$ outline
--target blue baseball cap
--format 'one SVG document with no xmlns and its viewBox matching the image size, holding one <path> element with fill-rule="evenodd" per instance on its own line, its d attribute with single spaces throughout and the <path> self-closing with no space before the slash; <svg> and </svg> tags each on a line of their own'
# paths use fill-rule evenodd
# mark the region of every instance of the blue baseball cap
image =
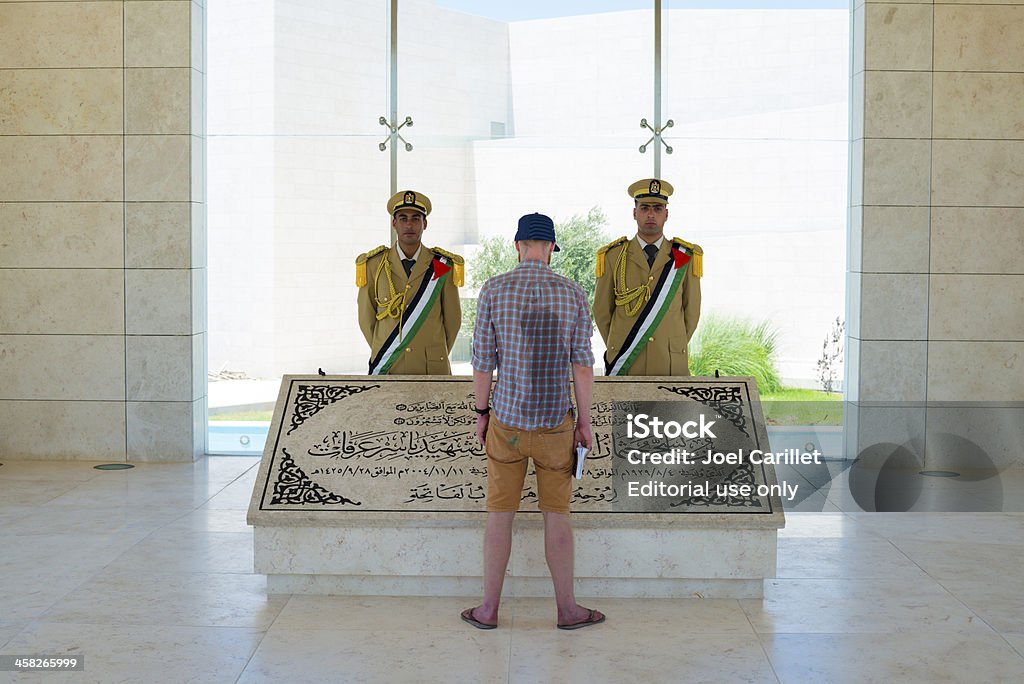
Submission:
<svg viewBox="0 0 1024 684">
<path fill-rule="evenodd" d="M 555 243 L 555 238 L 554 225 L 552 219 L 545 215 L 538 213 L 523 215 L 519 220 L 515 241 L 530 240 L 547 241 Z M 560 248 L 555 244 L 554 251 L 560 251 Z"/>
</svg>

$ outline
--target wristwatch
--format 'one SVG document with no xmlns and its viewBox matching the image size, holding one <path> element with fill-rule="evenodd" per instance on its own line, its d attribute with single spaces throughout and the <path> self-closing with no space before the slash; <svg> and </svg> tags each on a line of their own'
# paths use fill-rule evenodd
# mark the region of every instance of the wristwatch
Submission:
<svg viewBox="0 0 1024 684">
<path fill-rule="evenodd" d="M 474 412 L 481 416 L 485 416 L 490 413 L 491 407 L 489 406 L 483 409 L 479 409 L 474 406 L 473 408 Z"/>
</svg>

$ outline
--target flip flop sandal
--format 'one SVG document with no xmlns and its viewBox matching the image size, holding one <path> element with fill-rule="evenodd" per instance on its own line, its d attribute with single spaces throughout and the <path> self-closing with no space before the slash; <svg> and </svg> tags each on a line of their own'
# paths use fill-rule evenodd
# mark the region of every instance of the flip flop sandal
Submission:
<svg viewBox="0 0 1024 684">
<path fill-rule="evenodd" d="M 473 617 L 473 612 L 476 608 L 471 608 L 463 611 L 460 616 L 462 620 L 481 630 L 491 630 L 496 628 L 498 624 L 490 624 L 481 622 Z"/>
<path fill-rule="evenodd" d="M 600 618 L 595 619 L 595 610 L 591 609 L 588 609 L 589 613 L 587 618 L 584 620 L 576 623 L 566 624 L 556 624 L 557 628 L 563 630 L 573 630 L 578 629 L 592 625 L 601 623 L 605 621 L 606 616 L 602 614 Z"/>
</svg>

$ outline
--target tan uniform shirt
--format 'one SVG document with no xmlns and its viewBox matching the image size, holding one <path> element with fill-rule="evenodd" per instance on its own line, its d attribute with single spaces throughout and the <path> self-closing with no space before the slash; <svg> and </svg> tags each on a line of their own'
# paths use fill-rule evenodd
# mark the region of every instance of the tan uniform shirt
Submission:
<svg viewBox="0 0 1024 684">
<path fill-rule="evenodd" d="M 405 292 L 406 302 L 412 299 L 421 283 L 434 256 L 434 250 L 423 246 L 408 278 L 401 262 L 403 255 L 397 245 L 369 257 L 366 262 L 367 284 L 358 289 L 358 313 L 360 329 L 371 349 L 370 359 L 374 359 L 391 333 L 398 325 L 400 318 L 386 317 L 378 321 L 377 314 L 386 310 L 390 294 L 385 268 L 390 270 L 393 284 L 397 292 Z M 438 297 L 416 335 L 402 347 L 401 355 L 390 368 L 390 375 L 451 374 L 449 354 L 454 345 L 461 322 L 461 308 L 454 273 L 450 272 Z M 378 275 L 378 268 L 382 259 L 388 260 Z"/>
<path fill-rule="evenodd" d="M 635 237 L 609 248 L 604 255 L 605 262 L 603 274 L 597 279 L 593 314 L 598 329 L 607 346 L 606 362 L 614 359 L 642 312 L 643 307 L 633 316 L 627 315 L 625 306 L 615 306 L 615 291 L 616 265 L 623 249 L 627 250 L 625 284 L 629 289 L 645 283 L 653 287 L 659 274 L 671 257 L 672 240 L 664 239 L 652 266 L 648 266 L 646 255 Z M 649 336 L 646 344 L 626 374 L 633 376 L 689 376 L 687 347 L 700 318 L 700 279 L 695 276 L 692 259 L 686 266 L 686 273 L 660 324 Z"/>
</svg>

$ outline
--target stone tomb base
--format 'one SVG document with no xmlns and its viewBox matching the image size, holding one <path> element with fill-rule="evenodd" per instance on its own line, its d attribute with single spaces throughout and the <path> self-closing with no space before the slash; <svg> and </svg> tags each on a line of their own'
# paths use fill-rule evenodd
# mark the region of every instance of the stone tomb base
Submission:
<svg viewBox="0 0 1024 684">
<path fill-rule="evenodd" d="M 270 593 L 370 595 L 479 596 L 482 591 L 482 541 L 485 518 L 486 459 L 476 441 L 471 378 L 331 376 L 284 377 L 247 519 L 255 528 L 255 571 L 267 575 Z M 770 448 L 752 378 L 597 378 L 594 393 L 594 449 L 584 478 L 574 482 L 572 516 L 575 534 L 577 591 L 579 596 L 761 598 L 764 578 L 775 577 L 777 532 L 785 523 L 779 495 L 715 496 L 713 486 L 681 496 L 654 499 L 627 496 L 628 482 L 777 485 L 773 466 L 750 464 L 677 468 L 628 465 L 627 448 L 663 452 L 676 447 L 697 454 Z M 527 476 L 505 587 L 505 596 L 551 596 L 552 587 L 544 556 L 542 515 L 537 511 L 533 474 Z M 655 408 L 655 415 L 704 416 L 715 423 L 715 439 L 682 437 L 660 441 L 625 439 L 626 415 Z"/>
</svg>

